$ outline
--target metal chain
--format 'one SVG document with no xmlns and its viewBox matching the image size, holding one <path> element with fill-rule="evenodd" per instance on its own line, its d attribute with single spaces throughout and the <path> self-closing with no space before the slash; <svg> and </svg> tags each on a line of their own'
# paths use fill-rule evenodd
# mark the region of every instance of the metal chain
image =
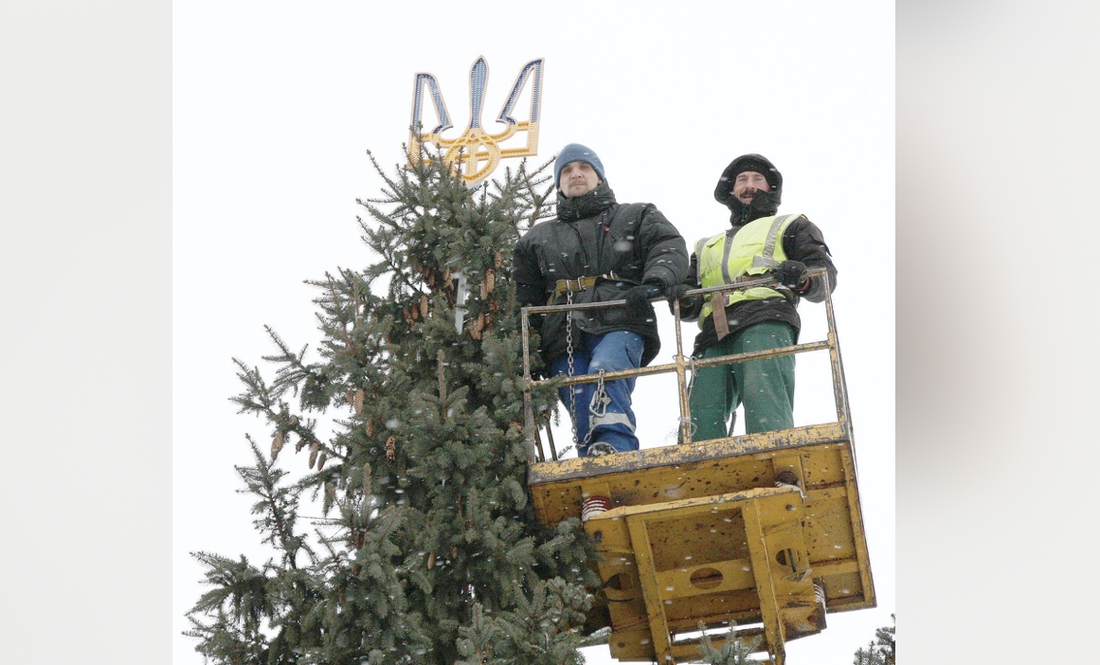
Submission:
<svg viewBox="0 0 1100 665">
<path fill-rule="evenodd" d="M 607 408 L 611 400 L 607 395 L 604 384 L 604 374 L 605 370 L 601 369 L 598 373 L 597 385 L 588 408 L 590 414 L 589 419 L 589 427 L 582 445 L 586 449 L 590 445 L 594 427 L 594 420 L 605 415 Z"/>
<path fill-rule="evenodd" d="M 696 375 L 695 358 L 693 355 L 690 359 L 692 379 L 688 387 L 688 397 L 689 403 L 694 386 Z M 731 420 L 729 424 L 728 432 L 727 436 L 732 437 L 736 422 L 736 410 L 731 415 Z M 693 438 L 698 428 L 693 423 L 691 426 L 691 434 Z"/>
<path fill-rule="evenodd" d="M 606 392 L 604 382 L 604 374 L 605 370 L 601 369 L 598 373 L 597 385 L 589 406 L 589 411 L 594 417 L 598 418 L 604 416 L 611 401 Z M 591 435 L 591 427 L 588 436 L 586 436 L 586 442 Z"/>
<path fill-rule="evenodd" d="M 572 324 L 573 310 L 568 310 L 566 318 L 566 332 L 568 377 L 574 376 L 574 364 L 572 330 Z M 569 386 L 570 406 L 571 423 L 572 437 L 574 444 L 578 444 L 578 435 L 576 423 L 577 418 L 576 405 L 575 386 Z M 573 305 L 573 291 L 567 290 L 566 296 L 568 305 Z"/>
<path fill-rule="evenodd" d="M 692 379 L 689 383 L 688 388 L 687 395 L 689 403 L 692 392 L 694 388 L 694 384 L 696 376 L 696 370 L 695 365 L 696 359 L 694 355 L 689 358 L 690 364 L 690 370 L 692 375 Z"/>
<path fill-rule="evenodd" d="M 688 385 L 687 396 L 689 404 L 697 375 L 697 371 L 695 365 L 696 360 L 695 356 L 690 356 L 690 369 L 692 378 Z M 698 426 L 688 420 L 690 435 L 693 440 L 698 427 Z M 683 420 L 681 417 L 680 421 L 682 424 Z"/>
</svg>

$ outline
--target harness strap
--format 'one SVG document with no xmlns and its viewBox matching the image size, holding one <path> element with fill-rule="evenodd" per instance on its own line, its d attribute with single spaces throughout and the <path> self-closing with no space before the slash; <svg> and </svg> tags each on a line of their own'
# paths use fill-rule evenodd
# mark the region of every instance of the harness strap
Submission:
<svg viewBox="0 0 1100 665">
<path fill-rule="evenodd" d="M 726 292 L 715 292 L 711 298 L 712 316 L 718 340 L 721 340 L 730 333 L 727 315 L 725 309 L 725 304 L 727 297 Z"/>
<path fill-rule="evenodd" d="M 556 281 L 554 291 L 547 301 L 547 305 L 551 305 L 559 296 L 569 293 L 580 292 L 592 287 L 601 279 L 612 280 L 621 280 L 613 271 L 610 273 L 597 276 L 584 276 L 573 279 L 564 279 Z"/>
<path fill-rule="evenodd" d="M 721 291 L 713 294 L 710 301 L 713 319 L 718 340 L 722 339 L 730 333 L 725 307 L 728 292 Z M 741 275 L 731 280 L 730 284 L 735 285 L 764 278 L 768 275 L 760 274 L 758 275 Z"/>
</svg>

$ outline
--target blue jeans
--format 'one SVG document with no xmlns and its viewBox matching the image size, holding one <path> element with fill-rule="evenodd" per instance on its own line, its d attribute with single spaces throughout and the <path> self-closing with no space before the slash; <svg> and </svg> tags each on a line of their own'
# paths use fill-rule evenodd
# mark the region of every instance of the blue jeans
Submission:
<svg viewBox="0 0 1100 665">
<path fill-rule="evenodd" d="M 579 457 L 587 457 L 588 445 L 597 441 L 604 441 L 620 452 L 639 450 L 639 442 L 635 433 L 636 419 L 631 407 L 631 395 L 636 380 L 631 378 L 605 382 L 601 394 L 596 383 L 568 386 L 559 389 L 559 397 L 569 411 L 571 403 L 569 390 L 573 391 L 577 414 L 569 413 L 577 431 L 577 449 Z M 644 339 L 636 333 L 625 331 L 614 331 L 601 335 L 584 335 L 582 344 L 573 350 L 573 375 L 594 374 L 601 370 L 609 372 L 639 367 L 644 345 Z M 553 375 L 568 374 L 568 354 L 562 354 L 550 364 Z M 590 440 L 585 441 L 591 430 Z"/>
</svg>

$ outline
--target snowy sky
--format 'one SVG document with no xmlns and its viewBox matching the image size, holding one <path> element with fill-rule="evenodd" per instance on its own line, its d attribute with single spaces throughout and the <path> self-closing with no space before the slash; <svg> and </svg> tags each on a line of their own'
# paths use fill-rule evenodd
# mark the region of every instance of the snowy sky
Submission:
<svg viewBox="0 0 1100 665">
<path fill-rule="evenodd" d="M 880 1 L 676 3 L 639 11 L 637 2 L 562 4 L 485 2 L 465 8 L 454 3 L 419 2 L 397 10 L 344 1 L 304 5 L 198 0 L 173 7 L 173 641 L 175 665 L 201 664 L 192 640 L 177 635 L 187 627 L 183 616 L 201 592 L 201 569 L 187 554 L 195 549 L 263 559 L 233 465 L 249 463 L 246 432 L 263 442 L 268 436 L 260 421 L 237 414 L 227 398 L 239 391 L 231 357 L 255 363 L 271 349 L 262 327 L 270 324 L 293 347 L 316 343 L 311 289 L 302 283 L 339 267 L 363 267 L 370 261 L 358 236 L 356 198 L 374 197 L 381 186 L 364 153 L 369 148 L 389 170 L 402 159 L 417 71 L 436 75 L 458 128 L 467 123 L 469 67 L 482 55 L 489 67 L 485 121 L 494 117 L 522 64 L 545 57 L 538 163 L 569 142 L 582 142 L 599 153 L 619 202 L 652 201 L 690 242 L 726 228 L 728 213 L 711 196 L 721 169 L 738 154 L 757 151 L 771 159 L 785 176 L 783 212 L 802 212 L 822 228 L 840 272 L 835 304 L 855 430 L 861 494 L 879 608 L 831 615 L 825 633 L 788 644 L 791 665 L 844 664 L 894 613 L 894 5 Z M 815 384 L 801 359 L 796 422 L 822 422 L 832 407 L 828 385 Z M 644 448 L 657 445 L 676 426 L 661 397 L 649 397 L 637 392 Z M 805 302 L 802 312 L 809 342 L 822 308 Z M 603 647 L 585 650 L 591 664 L 613 663 Z M 288 468 L 300 468 L 303 459 L 283 453 Z M 667 333 L 660 361 L 671 353 L 672 339 Z"/>
<path fill-rule="evenodd" d="M 268 349 L 261 325 L 271 323 L 297 345 L 314 341 L 306 280 L 338 265 L 362 266 L 353 199 L 378 191 L 362 151 L 396 163 L 411 104 L 413 72 L 433 71 L 450 91 L 461 87 L 476 56 L 485 55 L 491 68 L 489 111 L 522 62 L 547 57 L 542 155 L 577 140 L 598 149 L 620 199 L 654 201 L 690 238 L 723 226 L 725 214 L 709 197 L 715 176 L 732 156 L 755 149 L 774 159 L 788 180 L 784 209 L 804 212 L 823 228 L 842 274 L 837 300 L 879 609 L 832 616 L 824 635 L 791 643 L 792 663 L 845 663 L 898 603 L 904 663 L 1031 663 L 1033 635 L 1049 636 L 1060 654 L 1094 651 L 1095 617 L 1075 609 L 1098 592 L 1087 554 L 1095 549 L 1096 388 L 1095 311 L 1096 182 L 1100 181 L 1100 87 L 1087 85 L 1100 57 L 1100 5 L 1072 1 L 677 3 L 663 14 L 637 3 L 547 4 L 512 22 L 504 5 L 409 4 L 420 25 L 348 4 L 314 3 L 297 15 L 283 3 L 40 0 L 5 4 L 0 28 L 0 304 L 0 414 L 5 442 L 0 473 L 5 662 L 199 663 L 181 638 L 182 614 L 200 592 L 189 549 L 252 554 L 255 541 L 231 466 L 247 461 L 243 436 L 259 423 L 234 416 L 226 398 L 236 391 L 230 356 L 254 360 Z M 899 567 L 894 572 L 895 431 Z M 799 395 L 796 418 L 814 406 Z"/>
</svg>

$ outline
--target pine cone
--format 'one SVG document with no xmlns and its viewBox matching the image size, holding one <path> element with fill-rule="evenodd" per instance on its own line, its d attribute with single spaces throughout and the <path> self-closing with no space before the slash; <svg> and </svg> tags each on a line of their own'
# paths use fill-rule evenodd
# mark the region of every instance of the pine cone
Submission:
<svg viewBox="0 0 1100 665">
<path fill-rule="evenodd" d="M 273 439 L 271 447 L 271 460 L 274 461 L 277 457 L 285 442 L 285 433 L 283 430 L 279 430 Z"/>
<path fill-rule="evenodd" d="M 478 317 L 469 323 L 468 328 L 471 338 L 478 341 L 482 339 L 482 334 L 485 327 L 485 316 L 482 312 Z"/>
</svg>

